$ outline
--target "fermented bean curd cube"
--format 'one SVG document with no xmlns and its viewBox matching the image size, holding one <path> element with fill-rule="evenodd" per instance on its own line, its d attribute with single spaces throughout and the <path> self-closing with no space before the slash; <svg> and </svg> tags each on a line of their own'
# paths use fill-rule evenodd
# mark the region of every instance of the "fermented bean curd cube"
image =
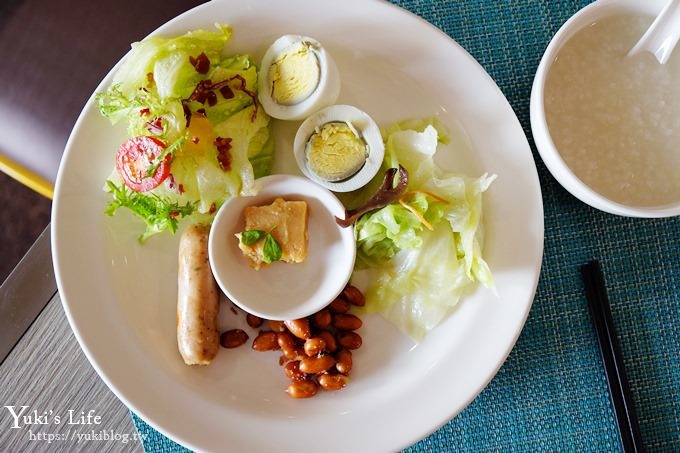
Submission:
<svg viewBox="0 0 680 453">
<path fill-rule="evenodd" d="M 287 201 L 281 198 L 276 198 L 272 204 L 263 206 L 249 206 L 244 209 L 245 225 L 244 231 L 260 231 L 271 235 L 281 249 L 280 260 L 289 263 L 299 263 L 304 261 L 308 253 L 308 233 L 307 229 L 308 217 L 308 204 L 304 201 Z M 259 269 L 268 263 L 267 256 L 264 249 L 266 240 L 260 240 L 252 244 L 244 244 L 242 238 L 243 233 L 239 233 L 239 247 L 248 260 L 251 267 L 255 269 Z"/>
</svg>

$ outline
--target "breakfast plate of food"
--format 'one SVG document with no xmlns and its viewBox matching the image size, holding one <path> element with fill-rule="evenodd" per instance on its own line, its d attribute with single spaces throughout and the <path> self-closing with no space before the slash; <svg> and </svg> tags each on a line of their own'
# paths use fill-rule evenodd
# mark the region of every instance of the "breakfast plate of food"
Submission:
<svg viewBox="0 0 680 453">
<path fill-rule="evenodd" d="M 179 16 L 138 42 L 101 82 L 83 110 L 68 141 L 57 178 L 52 223 L 53 256 L 59 290 L 70 325 L 90 362 L 117 397 L 151 426 L 182 445 L 195 450 L 287 451 L 323 445 L 324 451 L 394 451 L 418 441 L 454 417 L 482 391 L 503 364 L 519 336 L 532 303 L 540 271 L 543 247 L 543 207 L 535 164 L 524 132 L 507 100 L 481 66 L 451 38 L 418 17 L 385 2 L 358 0 L 342 2 L 294 0 L 287 2 L 213 0 Z"/>
</svg>

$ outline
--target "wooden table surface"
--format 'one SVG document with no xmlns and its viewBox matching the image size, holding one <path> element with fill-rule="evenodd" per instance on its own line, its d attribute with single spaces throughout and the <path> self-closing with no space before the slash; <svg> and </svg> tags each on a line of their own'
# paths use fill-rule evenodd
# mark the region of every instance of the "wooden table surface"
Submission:
<svg viewBox="0 0 680 453">
<path fill-rule="evenodd" d="M 57 292 L 49 301 L 46 306 L 0 366 L 0 452 L 25 452 L 34 451 L 67 452 L 86 451 L 109 452 L 134 452 L 143 451 L 142 445 L 127 408 L 109 389 L 90 364 L 80 347 L 70 327 Z M 37 241 L 49 241 L 49 235 L 43 235 Z M 40 280 L 32 279 L 33 284 L 41 284 Z"/>
</svg>

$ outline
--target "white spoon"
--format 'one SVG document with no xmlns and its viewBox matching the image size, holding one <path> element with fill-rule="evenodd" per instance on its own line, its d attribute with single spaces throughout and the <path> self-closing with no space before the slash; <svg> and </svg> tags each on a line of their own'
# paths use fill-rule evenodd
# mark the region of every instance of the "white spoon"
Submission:
<svg viewBox="0 0 680 453">
<path fill-rule="evenodd" d="M 661 64 L 665 64 L 670 56 L 680 36 L 680 0 L 670 0 L 662 10 L 641 38 L 629 52 L 629 56 L 646 51 L 652 53 Z"/>
</svg>

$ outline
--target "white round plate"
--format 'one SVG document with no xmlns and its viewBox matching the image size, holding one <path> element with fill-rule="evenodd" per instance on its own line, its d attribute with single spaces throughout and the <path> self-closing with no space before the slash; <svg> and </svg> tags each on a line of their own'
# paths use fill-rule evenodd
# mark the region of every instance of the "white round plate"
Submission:
<svg viewBox="0 0 680 453">
<path fill-rule="evenodd" d="M 113 128 L 97 111 L 91 100 L 85 107 L 68 142 L 58 175 L 52 218 L 52 245 L 57 280 L 65 311 L 80 345 L 100 376 L 126 405 L 159 431 L 191 449 L 213 451 L 297 451 L 322 445 L 324 451 L 393 451 L 417 442 L 460 412 L 486 386 L 504 362 L 521 331 L 532 303 L 539 275 L 543 248 L 543 208 L 535 164 L 525 135 L 507 100 L 478 63 L 449 37 L 423 20 L 387 2 L 368 0 L 214 1 L 193 9 L 155 31 L 168 37 L 198 28 L 211 28 L 215 22 L 232 24 L 235 34 L 227 49 L 228 53 L 250 53 L 258 60 L 277 37 L 289 33 L 308 35 L 322 41 L 337 63 L 343 81 L 339 103 L 354 105 L 370 114 L 381 127 L 404 119 L 436 116 L 450 129 L 451 141 L 436 154 L 442 167 L 475 176 L 487 171 L 499 176 L 485 195 L 485 256 L 495 276 L 497 295 L 481 287 L 464 299 L 446 320 L 417 345 L 377 315 L 365 317 L 361 333 L 365 345 L 355 353 L 352 380 L 341 392 L 323 393 L 310 400 L 293 400 L 283 391 L 288 386 L 275 353 L 256 353 L 248 347 L 221 351 L 212 366 L 200 368 L 185 366 L 177 352 L 175 319 L 178 234 L 153 237 L 143 245 L 136 243 L 143 226 L 124 211 L 110 218 L 103 214 L 109 197 L 101 188 L 112 167 L 116 150 L 125 137 L 125 125 Z M 297 123 L 277 123 L 277 173 L 299 174 L 291 151 Z M 221 327 L 237 326 L 244 318 L 222 309 Z M 109 86 L 110 73 L 98 89 Z"/>
<path fill-rule="evenodd" d="M 299 319 L 316 313 L 339 295 L 351 277 L 355 261 L 356 251 L 353 228 L 343 228 L 337 224 L 335 218 L 345 219 L 345 209 L 336 196 L 331 192 L 305 177 L 279 174 L 267 176 L 258 180 L 260 186 L 257 194 L 253 196 L 232 198 L 223 204 L 216 215 L 211 228 L 209 240 L 209 254 L 212 271 L 222 291 L 238 306 L 247 312 L 269 320 L 286 320 Z M 242 232 L 245 224 L 244 209 L 249 206 L 260 206 L 272 203 L 277 197 L 289 201 L 306 201 L 308 208 L 308 254 L 304 261 L 294 264 L 276 262 L 257 270 L 252 269 L 240 248 L 235 234 Z"/>
</svg>

